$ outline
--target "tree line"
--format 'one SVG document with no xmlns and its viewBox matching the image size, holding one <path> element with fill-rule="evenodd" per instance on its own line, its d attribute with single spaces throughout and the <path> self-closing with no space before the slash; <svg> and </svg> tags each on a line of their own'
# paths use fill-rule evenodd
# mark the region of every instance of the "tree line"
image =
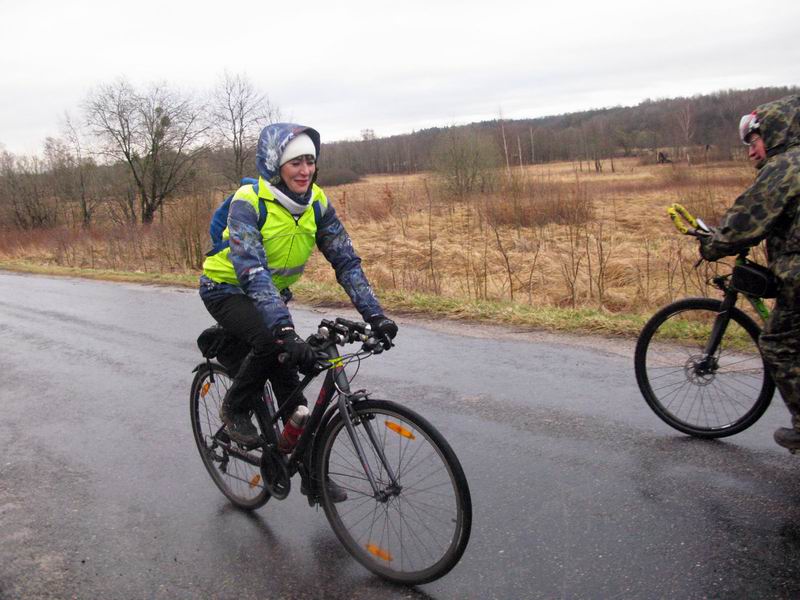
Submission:
<svg viewBox="0 0 800 600">
<path fill-rule="evenodd" d="M 760 104 L 800 91 L 795 86 L 719 91 L 712 94 L 644 101 L 635 106 L 606 108 L 531 119 L 503 120 L 499 119 L 455 127 L 426 129 L 408 134 L 378 138 L 372 129 L 363 130 L 361 140 L 337 142 L 326 146 L 325 164 L 330 168 L 349 169 L 359 174 L 404 173 L 436 169 L 441 156 L 436 142 L 449 130 L 460 131 L 460 135 L 490 141 L 498 150 L 506 167 L 557 161 L 580 161 L 600 170 L 599 162 L 617 157 L 642 156 L 656 158 L 659 152 L 673 160 L 732 159 L 739 155 L 742 147 L 737 136 L 738 119 Z"/>
<path fill-rule="evenodd" d="M 100 86 L 87 95 L 77 118 L 66 116 L 62 134 L 47 138 L 40 156 L 17 156 L 0 148 L 0 223 L 26 229 L 49 227 L 62 223 L 91 226 L 99 216 L 120 223 L 152 223 L 168 201 L 194 190 L 234 188 L 243 176 L 251 175 L 257 137 L 263 125 L 280 120 L 280 110 L 243 75 L 225 73 L 214 88 L 200 99 L 161 83 L 138 88 L 123 79 Z M 382 138 L 365 128 L 360 140 L 325 143 L 322 152 L 320 183 L 331 184 L 345 182 L 366 174 L 401 173 L 436 170 L 454 194 L 486 189 L 499 168 L 571 159 L 601 171 L 604 161 L 617 157 L 670 155 L 672 159 L 731 158 L 742 150 L 735 131 L 739 117 L 762 103 L 800 90 L 796 87 L 775 87 L 746 90 L 731 90 L 690 97 L 645 101 L 636 106 L 607 108 L 532 119 L 495 120 L 454 127 L 433 128 Z"/>
</svg>

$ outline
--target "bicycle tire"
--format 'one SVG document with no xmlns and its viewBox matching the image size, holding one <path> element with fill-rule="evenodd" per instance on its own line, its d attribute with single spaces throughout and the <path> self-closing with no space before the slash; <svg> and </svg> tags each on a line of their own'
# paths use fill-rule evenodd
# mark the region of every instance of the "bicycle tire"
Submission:
<svg viewBox="0 0 800 600">
<path fill-rule="evenodd" d="M 395 583 L 414 585 L 432 581 L 446 574 L 457 564 L 465 550 L 470 536 L 472 516 L 471 499 L 468 483 L 456 455 L 443 437 L 427 420 L 408 408 L 386 400 L 366 400 L 354 404 L 355 428 L 375 477 L 381 487 L 386 488 L 390 480 L 365 430 L 365 422 L 370 425 L 402 489 L 382 502 L 376 498 L 358 458 L 340 413 L 335 414 L 328 424 L 321 439 L 315 473 L 318 482 L 331 480 L 347 491 L 348 499 L 340 503 L 332 503 L 326 485 L 320 485 L 321 502 L 327 518 L 338 538 L 353 557 L 372 572 Z M 427 556 L 412 554 L 422 546 Z"/>
<path fill-rule="evenodd" d="M 269 492 L 265 489 L 260 468 L 261 448 L 252 449 L 245 452 L 258 463 L 254 465 L 242 460 L 231 452 L 235 449 L 245 453 L 243 448 L 233 444 L 222 431 L 223 426 L 219 416 L 219 407 L 232 379 L 225 367 L 216 363 L 205 363 L 199 366 L 192 384 L 190 400 L 190 414 L 194 436 L 202 461 L 215 484 L 226 497 L 236 506 L 245 510 L 254 510 L 264 505 L 270 498 Z"/>
<path fill-rule="evenodd" d="M 769 405 L 774 392 L 774 383 L 767 370 L 758 346 L 760 328 L 749 316 L 737 308 L 732 308 L 729 323 L 715 357 L 714 366 L 710 371 L 699 368 L 705 342 L 701 334 L 696 335 L 697 342 L 675 341 L 675 332 L 681 330 L 684 334 L 709 330 L 722 306 L 721 300 L 705 298 L 687 298 L 667 305 L 655 314 L 644 326 L 637 341 L 634 361 L 637 383 L 647 403 L 659 418 L 678 431 L 700 438 L 720 438 L 736 434 L 748 428 L 761 417 Z"/>
</svg>

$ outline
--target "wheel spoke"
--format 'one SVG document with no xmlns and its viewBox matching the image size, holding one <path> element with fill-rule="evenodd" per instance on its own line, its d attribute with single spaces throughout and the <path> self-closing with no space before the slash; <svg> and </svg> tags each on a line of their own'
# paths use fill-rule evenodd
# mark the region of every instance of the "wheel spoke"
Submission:
<svg viewBox="0 0 800 600">
<path fill-rule="evenodd" d="M 749 426 L 762 414 L 769 402 L 773 389 L 757 345 L 758 327 L 735 309 L 730 313 L 730 320 L 715 356 L 707 357 L 704 353 L 705 342 L 686 344 L 674 339 L 674 331 L 711 332 L 716 319 L 720 318 L 720 302 L 712 299 L 687 299 L 670 305 L 655 315 L 644 328 L 636 349 L 636 364 L 637 380 L 643 393 L 656 414 L 673 427 L 684 432 L 705 437 L 719 437 L 735 433 Z"/>
<path fill-rule="evenodd" d="M 195 434 L 201 456 L 212 479 L 222 492 L 236 505 L 248 509 L 256 508 L 264 504 L 269 498 L 260 471 L 260 449 L 247 451 L 248 460 L 256 464 L 241 459 L 230 451 L 232 442 L 216 439 L 223 427 L 218 415 L 220 405 L 230 384 L 230 377 L 215 364 L 213 369 L 213 383 L 207 370 L 202 371 L 195 386 L 195 394 L 192 400 L 192 418 L 194 422 Z"/>
<path fill-rule="evenodd" d="M 359 442 L 363 445 L 366 458 L 379 486 L 379 494 L 374 498 L 361 465 L 354 462 L 355 451 L 340 418 L 333 431 L 324 441 L 323 462 L 328 462 L 323 473 L 343 487 L 362 487 L 341 504 L 325 504 L 326 514 L 337 533 L 356 558 L 369 568 L 389 579 L 409 583 L 428 581 L 446 572 L 457 562 L 466 544 L 471 517 L 464 517 L 464 511 L 470 511 L 469 494 L 460 467 L 451 466 L 441 447 L 441 437 L 426 430 L 402 407 L 381 401 L 367 401 L 356 406 L 361 413 L 361 423 L 368 422 L 375 434 L 371 439 L 362 426 L 356 428 Z M 400 487 L 395 488 L 388 477 L 387 466 L 391 468 Z M 389 464 L 385 465 L 380 455 L 384 455 Z M 460 479 L 456 478 L 453 469 L 457 469 Z M 382 451 L 373 445 L 373 438 Z M 381 409 L 364 408 L 373 405 Z"/>
</svg>

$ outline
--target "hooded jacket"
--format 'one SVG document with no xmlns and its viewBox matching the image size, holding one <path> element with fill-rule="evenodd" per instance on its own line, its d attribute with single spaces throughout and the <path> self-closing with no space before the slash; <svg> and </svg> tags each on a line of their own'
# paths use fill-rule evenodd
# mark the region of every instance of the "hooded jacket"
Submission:
<svg viewBox="0 0 800 600">
<path fill-rule="evenodd" d="M 754 183 L 738 197 L 731 208 L 727 211 L 715 233 L 701 243 L 701 254 L 708 260 L 716 260 L 724 256 L 734 255 L 766 239 L 767 251 L 770 267 L 780 276 L 783 269 L 777 264 L 795 255 L 800 255 L 800 215 L 797 208 L 797 202 L 800 195 L 800 95 L 792 95 L 760 106 L 755 111 L 760 124 L 759 132 L 764 142 L 767 158 L 759 169 Z"/>
<path fill-rule="evenodd" d="M 287 293 L 287 286 L 298 279 L 315 244 L 333 267 L 338 281 L 365 320 L 381 314 L 382 309 L 361 267 L 361 260 L 355 252 L 350 238 L 322 190 L 313 183 L 304 198 L 288 198 L 275 187 L 280 183 L 280 158 L 289 142 L 301 133 L 309 134 L 320 157 L 320 136 L 315 130 L 295 124 L 277 123 L 262 129 L 256 152 L 256 166 L 260 176 L 257 195 L 251 185 L 242 186 L 234 195 L 229 208 L 227 227 L 222 238 L 229 241 L 229 248 L 205 259 L 200 296 L 244 293 L 252 299 L 269 329 L 294 324 L 280 292 Z M 258 221 L 259 199 L 267 204 L 267 219 L 259 229 Z"/>
</svg>

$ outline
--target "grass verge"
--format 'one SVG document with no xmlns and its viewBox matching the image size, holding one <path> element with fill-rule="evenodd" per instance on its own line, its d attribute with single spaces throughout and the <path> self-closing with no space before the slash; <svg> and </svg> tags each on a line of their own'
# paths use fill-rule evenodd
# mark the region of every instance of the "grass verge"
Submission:
<svg viewBox="0 0 800 600">
<path fill-rule="evenodd" d="M 529 306 L 496 301 L 465 301 L 420 293 L 410 293 L 382 290 L 379 294 L 382 305 L 390 313 L 413 314 L 467 321 L 501 324 L 541 330 L 608 335 L 636 336 L 648 317 L 644 315 L 612 314 L 592 309 L 575 309 Z M 198 275 L 194 274 L 130 272 L 126 271 L 97 270 L 41 264 L 29 261 L 0 259 L 0 269 L 17 272 L 86 278 L 98 280 L 195 287 Z M 349 300 L 341 288 L 336 285 L 308 281 L 295 284 L 292 289 L 298 302 L 315 306 L 350 306 Z"/>
</svg>

